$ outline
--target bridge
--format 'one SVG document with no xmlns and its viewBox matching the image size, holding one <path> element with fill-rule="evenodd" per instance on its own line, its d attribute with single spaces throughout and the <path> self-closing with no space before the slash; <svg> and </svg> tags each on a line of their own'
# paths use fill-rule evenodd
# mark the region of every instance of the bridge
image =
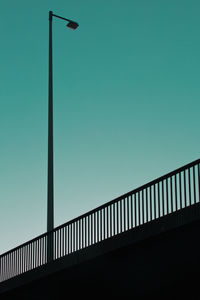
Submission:
<svg viewBox="0 0 200 300">
<path fill-rule="evenodd" d="M 131 297 L 137 299 L 147 299 L 150 295 L 157 299 L 165 299 L 183 296 L 193 297 L 198 290 L 200 270 L 200 244 L 199 240 L 200 232 L 200 159 L 198 159 L 125 194 L 64 224 L 25 243 L 5 253 L 0 256 L 0 296 L 1 300 L 19 297 L 22 299 L 63 299 L 63 293 L 75 297 L 82 296 L 93 299 L 98 296 L 106 298 L 111 297 Z"/>
</svg>

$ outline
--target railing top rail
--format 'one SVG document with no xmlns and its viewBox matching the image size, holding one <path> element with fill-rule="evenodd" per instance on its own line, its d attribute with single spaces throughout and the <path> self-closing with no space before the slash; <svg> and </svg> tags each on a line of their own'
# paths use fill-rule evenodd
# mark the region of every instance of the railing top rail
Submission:
<svg viewBox="0 0 200 300">
<path fill-rule="evenodd" d="M 116 198 L 94 209 L 90 210 L 90 211 L 75 218 L 63 224 L 58 226 L 48 233 L 46 232 L 22 244 L 0 255 L 0 258 L 23 247 L 36 241 L 42 238 L 47 236 L 49 234 L 78 221 L 85 218 L 90 215 L 107 207 L 115 203 L 132 195 L 149 187 L 163 181 L 164 180 L 182 172 L 193 167 L 198 164 L 200 164 L 200 159 L 198 159 L 194 161 L 181 167 L 158 178 L 147 183 Z"/>
<path fill-rule="evenodd" d="M 47 236 L 47 232 L 46 232 L 42 234 L 30 240 L 29 240 L 26 242 L 22 244 L 19 244 L 21 245 L 15 247 L 10 250 L 5 252 L 0 255 L 0 258 L 4 256 L 9 254 L 10 253 L 15 251 L 32 243 L 46 236 Z"/>
<path fill-rule="evenodd" d="M 177 169 L 162 176 L 143 185 L 124 194 L 102 205 L 97 207 L 98 208 L 93 209 L 88 212 L 65 223 L 61 225 L 60 225 L 52 230 L 55 231 L 61 229 L 61 228 L 73 223 L 94 213 L 111 205 L 125 198 L 134 194 L 160 182 L 164 180 L 182 172 L 198 164 L 200 164 L 200 159 L 198 159 Z"/>
</svg>

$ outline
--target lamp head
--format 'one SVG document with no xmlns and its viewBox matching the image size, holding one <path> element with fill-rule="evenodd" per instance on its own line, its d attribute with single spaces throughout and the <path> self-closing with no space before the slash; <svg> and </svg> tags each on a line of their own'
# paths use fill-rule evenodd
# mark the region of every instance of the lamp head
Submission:
<svg viewBox="0 0 200 300">
<path fill-rule="evenodd" d="M 71 21 L 69 21 L 69 22 L 66 26 L 70 28 L 71 29 L 76 30 L 78 28 L 79 24 L 75 22 Z"/>
</svg>

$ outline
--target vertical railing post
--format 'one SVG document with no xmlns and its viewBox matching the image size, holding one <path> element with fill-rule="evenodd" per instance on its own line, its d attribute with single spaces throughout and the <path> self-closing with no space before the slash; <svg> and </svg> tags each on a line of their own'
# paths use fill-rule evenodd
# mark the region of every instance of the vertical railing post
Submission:
<svg viewBox="0 0 200 300">
<path fill-rule="evenodd" d="M 2 256 L 0 256 L 0 283 L 2 280 L 2 263 L 1 265 Z"/>
</svg>

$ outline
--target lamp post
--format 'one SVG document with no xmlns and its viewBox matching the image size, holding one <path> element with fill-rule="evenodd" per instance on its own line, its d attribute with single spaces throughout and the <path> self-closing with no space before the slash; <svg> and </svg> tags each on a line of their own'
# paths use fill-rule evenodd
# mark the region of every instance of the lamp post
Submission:
<svg viewBox="0 0 200 300">
<path fill-rule="evenodd" d="M 54 226 L 54 178 L 53 155 L 53 68 L 52 37 L 52 23 L 53 17 L 55 17 L 64 20 L 68 22 L 66 26 L 69 28 L 74 30 L 79 26 L 78 23 L 68 19 L 59 16 L 52 13 L 54 12 L 50 11 L 49 12 L 49 93 L 48 122 L 48 176 L 47 199 L 47 232 L 51 232 L 53 230 Z M 53 243 L 51 242 L 51 238 L 49 238 L 48 247 L 48 261 L 49 259 L 50 261 L 53 256 Z"/>
</svg>

